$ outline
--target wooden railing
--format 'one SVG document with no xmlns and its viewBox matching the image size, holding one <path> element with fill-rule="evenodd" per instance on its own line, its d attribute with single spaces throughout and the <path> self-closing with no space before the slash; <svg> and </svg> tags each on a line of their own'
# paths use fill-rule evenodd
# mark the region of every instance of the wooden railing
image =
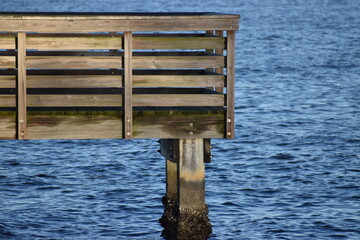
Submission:
<svg viewBox="0 0 360 240">
<path fill-rule="evenodd" d="M 234 61 L 235 45 L 234 34 L 238 27 L 238 16 L 206 13 L 182 14 L 90 14 L 2 13 L 0 17 L 0 139 L 124 138 L 232 138 L 234 134 L 234 93 L 235 65 Z"/>
</svg>

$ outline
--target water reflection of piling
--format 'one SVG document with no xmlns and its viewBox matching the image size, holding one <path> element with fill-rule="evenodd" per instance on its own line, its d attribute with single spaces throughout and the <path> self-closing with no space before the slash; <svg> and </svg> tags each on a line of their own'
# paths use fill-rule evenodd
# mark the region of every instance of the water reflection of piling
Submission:
<svg viewBox="0 0 360 240">
<path fill-rule="evenodd" d="M 205 200 L 205 181 L 204 150 L 204 139 L 191 139 L 169 140 L 160 140 L 161 148 L 161 153 L 166 157 L 166 170 L 167 174 L 166 187 L 166 194 L 163 198 L 164 209 L 164 213 L 160 221 L 163 228 L 163 236 L 167 239 L 206 239 L 210 236 L 212 229 L 208 216 L 208 209 Z"/>
</svg>

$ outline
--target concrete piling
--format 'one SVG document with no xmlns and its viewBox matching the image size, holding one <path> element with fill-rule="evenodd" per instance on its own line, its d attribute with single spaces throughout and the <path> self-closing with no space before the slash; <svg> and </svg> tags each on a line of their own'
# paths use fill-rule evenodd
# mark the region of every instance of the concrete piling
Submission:
<svg viewBox="0 0 360 240">
<path fill-rule="evenodd" d="M 189 139 L 169 140 L 165 139 L 161 141 L 161 152 L 166 158 L 166 194 L 163 199 L 164 209 L 164 213 L 160 220 L 161 225 L 164 227 L 163 236 L 167 239 L 208 239 L 212 231 L 212 228 L 208 216 L 208 209 L 205 200 L 205 177 L 204 154 L 204 139 Z"/>
</svg>

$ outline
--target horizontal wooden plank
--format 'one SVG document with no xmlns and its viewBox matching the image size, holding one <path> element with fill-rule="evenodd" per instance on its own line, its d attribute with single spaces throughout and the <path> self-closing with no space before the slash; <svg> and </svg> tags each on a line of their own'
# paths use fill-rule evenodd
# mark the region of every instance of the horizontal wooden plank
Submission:
<svg viewBox="0 0 360 240">
<path fill-rule="evenodd" d="M 105 56 L 28 56 L 26 63 L 27 68 L 52 69 L 81 69 L 98 68 L 102 69 L 111 68 L 122 68 L 122 57 L 116 56 L 111 57 Z"/>
<path fill-rule="evenodd" d="M 108 37 L 100 36 L 98 37 L 93 36 L 89 37 L 27 37 L 27 49 L 52 50 L 61 50 L 59 49 L 68 50 L 99 49 L 122 49 L 122 37 Z"/>
<path fill-rule="evenodd" d="M 174 112 L 167 114 L 156 113 L 148 112 L 150 113 L 134 114 L 133 134 L 133 138 L 164 138 L 168 139 L 187 138 L 224 138 L 224 114 L 209 112 L 196 112 L 188 113 L 174 111 Z"/>
<path fill-rule="evenodd" d="M 178 19 L 172 18 L 147 20 L 149 19 L 133 19 L 95 20 L 68 18 L 70 19 L 29 19 L 25 21 L 21 19 L 0 20 L 0 31 L 11 32 L 17 32 L 21 31 L 28 32 L 47 32 L 51 33 L 58 32 L 69 32 L 67 33 L 78 32 L 84 33 L 87 32 L 113 32 L 136 31 L 179 31 L 224 30 L 237 30 L 239 26 L 237 18 L 226 19 L 224 18 L 214 18 L 210 19 L 204 18 L 186 18 Z"/>
<path fill-rule="evenodd" d="M 16 76 L 14 75 L 0 75 L 0 88 L 15 88 L 16 86 Z"/>
<path fill-rule="evenodd" d="M 225 46 L 225 39 L 220 37 L 154 37 L 148 36 L 150 37 L 133 37 L 133 48 L 136 49 L 223 49 Z"/>
<path fill-rule="evenodd" d="M 221 94 L 155 94 L 133 94 L 133 106 L 140 107 L 156 107 L 179 106 L 187 106 L 191 107 L 196 106 L 224 106 L 224 96 Z"/>
<path fill-rule="evenodd" d="M 15 68 L 16 64 L 16 60 L 15 56 L 0 56 L 0 69 L 3 68 Z"/>
<path fill-rule="evenodd" d="M 69 20 L 73 19 L 82 20 L 111 20 L 120 19 L 124 20 L 141 19 L 145 20 L 168 19 L 175 19 L 173 20 L 182 19 L 216 19 L 220 18 L 225 19 L 239 19 L 241 16 L 234 14 L 227 14 L 211 12 L 151 12 L 147 13 L 141 12 L 131 12 L 127 13 L 119 12 L 2 12 L 0 15 L 0 19 L 20 19 L 24 20 L 37 19 L 41 20 L 50 19 L 60 19 Z"/>
<path fill-rule="evenodd" d="M 122 87 L 122 75 L 27 75 L 27 84 L 29 88 L 103 88 L 118 87 Z M 1 75 L 0 77 L 0 84 L 1 82 Z"/>
<path fill-rule="evenodd" d="M 28 130 L 27 137 L 30 139 L 85 139 L 108 138 L 113 139 L 122 138 L 122 111 L 80 111 L 28 111 Z M 134 110 L 133 138 L 224 138 L 224 121 L 225 111 L 204 111 L 200 110 L 182 111 L 144 111 Z"/>
<path fill-rule="evenodd" d="M 90 114 L 86 112 L 58 112 L 51 115 L 33 112 L 28 115 L 27 130 L 27 137 L 30 139 L 106 139 L 104 138 L 117 139 L 122 138 L 122 120 L 121 113 L 111 114 Z"/>
<path fill-rule="evenodd" d="M 96 94 L 92 95 L 78 94 L 79 95 L 71 94 L 65 94 L 51 95 L 45 94 L 37 95 L 33 95 L 27 94 L 27 101 L 28 107 L 117 107 L 115 106 L 122 107 L 122 95 L 118 94 Z"/>
<path fill-rule="evenodd" d="M 119 56 L 28 56 L 26 63 L 27 68 L 50 69 L 87 69 L 96 68 L 100 69 L 113 68 L 122 68 L 123 66 L 122 61 L 124 60 Z M 133 68 L 144 69 L 188 68 L 223 68 L 225 64 L 225 60 L 223 56 L 209 55 L 211 56 L 200 56 L 196 55 L 192 56 L 189 54 L 185 56 L 173 56 L 169 54 L 161 55 L 159 52 L 158 56 L 133 56 Z M 11 56 L 6 58 L 12 58 Z"/>
<path fill-rule="evenodd" d="M 0 107 L 16 107 L 16 95 L 0 95 Z"/>
<path fill-rule="evenodd" d="M 0 35 L 0 49 L 7 49 L 7 50 L 11 49 L 15 49 L 16 45 L 15 41 L 15 37 L 8 36 L 4 36 Z"/>
<path fill-rule="evenodd" d="M 16 137 L 16 113 L 14 112 L 8 112 L 0 111 L 0 139 L 15 139 Z"/>
<path fill-rule="evenodd" d="M 161 69 L 172 68 L 170 69 L 179 68 L 223 68 L 225 60 L 223 56 L 133 56 L 133 68 L 136 69 Z"/>
<path fill-rule="evenodd" d="M 224 76 L 220 75 L 133 75 L 133 87 L 224 87 Z"/>
</svg>

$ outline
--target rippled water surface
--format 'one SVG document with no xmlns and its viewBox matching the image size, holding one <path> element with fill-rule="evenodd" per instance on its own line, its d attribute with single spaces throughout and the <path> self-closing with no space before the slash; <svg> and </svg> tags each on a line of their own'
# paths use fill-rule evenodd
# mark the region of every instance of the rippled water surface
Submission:
<svg viewBox="0 0 360 240">
<path fill-rule="evenodd" d="M 212 239 L 360 239 L 360 14 L 360 5 L 357 1 L 343 0 L 323 0 L 301 1 L 297 0 L 191 1 L 186 0 L 146 2 L 142 1 L 46 0 L 25 1 L 17 0 L 0 0 L 0 11 L 215 11 L 242 14 L 241 29 L 237 34 L 236 127 L 236 140 L 214 140 L 213 162 L 207 165 L 207 198 L 213 230 Z M 73 140 L 74 141 L 0 141 L 0 239 L 160 239 L 161 229 L 158 220 L 162 214 L 161 198 L 165 192 L 165 174 L 164 159 L 155 151 L 159 148 L 156 140 Z"/>
</svg>

